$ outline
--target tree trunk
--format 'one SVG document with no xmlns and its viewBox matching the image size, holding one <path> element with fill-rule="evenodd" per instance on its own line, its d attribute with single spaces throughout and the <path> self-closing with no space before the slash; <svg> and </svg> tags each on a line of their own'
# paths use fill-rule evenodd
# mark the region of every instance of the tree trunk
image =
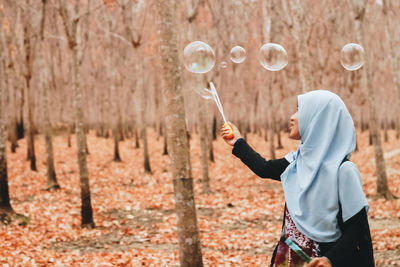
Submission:
<svg viewBox="0 0 400 267">
<path fill-rule="evenodd" d="M 177 227 L 179 246 L 180 265 L 183 267 L 194 267 L 203 266 L 201 251 L 201 246 L 198 228 L 194 196 L 192 172 L 191 173 L 190 153 L 185 118 L 183 89 L 181 84 L 180 67 L 178 52 L 178 42 L 176 32 L 177 27 L 176 16 L 176 0 L 157 1 L 157 9 L 159 17 L 160 49 L 162 68 L 162 78 L 164 82 L 163 90 L 166 113 L 166 123 L 168 134 L 168 145 L 170 152 L 173 179 L 175 203 L 175 211 L 177 215 Z"/>
<path fill-rule="evenodd" d="M 387 1 L 383 0 L 383 7 L 382 11 L 384 12 L 385 22 L 385 31 L 386 37 L 389 42 L 390 49 L 391 55 L 389 58 L 392 68 L 394 82 L 397 90 L 397 103 L 398 113 L 400 110 L 400 66 L 399 61 L 400 59 L 397 52 L 398 48 L 395 43 L 394 38 L 395 37 L 390 34 L 391 31 L 390 26 L 391 25 L 389 15 L 389 10 L 391 9 L 390 5 L 390 1 L 386 0 Z M 400 136 L 400 116 L 397 116 L 397 121 L 396 136 L 397 140 Z"/>
<path fill-rule="evenodd" d="M 209 155 L 209 159 L 211 162 L 215 162 L 213 146 L 213 130 L 211 131 L 209 131 L 208 137 L 208 141 L 207 144 L 208 142 Z"/>
<path fill-rule="evenodd" d="M 45 62 L 44 55 L 44 49 L 43 45 L 44 41 L 44 29 L 46 14 L 46 0 L 42 0 L 43 6 L 42 4 L 41 25 L 40 33 L 39 62 L 40 69 L 39 72 L 39 80 L 40 86 L 43 91 L 43 95 L 44 103 L 43 103 L 45 136 L 46 152 L 47 178 L 47 190 L 56 189 L 60 188 L 56 178 L 56 174 L 54 164 L 54 158 L 52 136 L 52 127 L 50 122 L 49 109 L 49 104 L 48 85 L 46 84 L 46 80 L 48 77 L 48 70 Z"/>
<path fill-rule="evenodd" d="M 119 127 L 119 118 L 118 111 L 119 99 L 118 94 L 115 83 L 117 78 L 115 72 L 111 70 L 111 68 L 110 63 L 108 64 L 109 72 L 113 74 L 112 75 L 110 80 L 113 84 L 111 86 L 111 95 L 115 97 L 114 98 L 109 100 L 113 102 L 112 105 L 112 132 L 114 143 L 114 161 L 117 162 L 121 162 L 121 160 L 119 152 L 119 141 L 121 140 L 120 133 L 121 133 Z"/>
<path fill-rule="evenodd" d="M 31 33 L 30 24 L 31 23 L 27 22 L 24 28 L 24 37 L 25 59 L 25 77 L 26 89 L 27 105 L 28 127 L 27 150 L 27 160 L 30 160 L 30 166 L 32 171 L 37 171 L 36 162 L 35 150 L 34 139 L 34 135 L 33 112 L 33 106 L 31 92 L 31 81 L 32 75 L 33 55 L 32 51 L 35 47 L 32 47 Z"/>
<path fill-rule="evenodd" d="M 10 203 L 9 191 L 8 186 L 7 164 L 6 147 L 6 126 L 4 105 L 4 101 L 3 97 L 5 94 L 6 89 L 4 88 L 5 68 L 2 58 L 3 56 L 3 44 L 4 42 L 3 29 L 4 28 L 0 27 L 0 221 L 8 220 L 8 214 L 14 213 Z M 0 9 L 0 21 L 2 21 L 2 12 Z"/>
<path fill-rule="evenodd" d="M 147 130 L 145 126 L 143 124 L 141 131 L 141 136 L 143 141 L 144 159 L 144 169 L 145 173 L 152 173 L 150 165 L 149 152 L 148 147 Z"/>
<path fill-rule="evenodd" d="M 163 155 L 168 155 L 168 148 L 167 141 L 168 137 L 167 136 L 167 132 L 165 124 L 164 123 L 162 127 L 163 135 L 164 144 L 163 149 Z"/>
<path fill-rule="evenodd" d="M 296 52 L 298 56 L 298 60 L 297 61 L 299 74 L 302 86 L 302 91 L 305 92 L 312 90 L 313 86 L 312 72 L 309 57 L 308 40 L 310 33 L 310 24 L 306 21 L 311 15 L 311 13 L 304 11 L 307 9 L 302 5 L 306 5 L 308 3 L 306 1 L 296 0 L 290 1 L 290 5 L 284 0 L 284 7 L 291 8 L 291 13 L 285 15 L 290 16 L 294 19 L 293 20 L 290 28 L 293 36 L 296 41 Z"/>
<path fill-rule="evenodd" d="M 384 124 L 384 142 L 387 142 L 385 143 L 389 142 L 388 129 L 388 124 L 387 119 L 385 119 Z"/>
<path fill-rule="evenodd" d="M 138 131 L 137 129 L 134 129 L 135 133 L 135 148 L 140 148 L 139 142 L 139 138 Z"/>
<path fill-rule="evenodd" d="M 94 227 L 93 215 L 91 202 L 88 172 L 86 155 L 88 151 L 86 138 L 84 130 L 84 118 L 83 107 L 82 94 L 79 82 L 80 80 L 80 74 L 78 56 L 78 50 L 79 48 L 77 44 L 73 49 L 74 71 L 74 88 L 75 98 L 76 120 L 76 132 L 78 155 L 79 168 L 80 174 L 81 194 L 82 208 L 81 206 L 82 223 L 82 227 Z M 78 12 L 74 13 L 78 15 Z"/>
<path fill-rule="evenodd" d="M 70 147 L 71 147 L 71 135 L 72 127 L 69 125 L 68 124 L 67 131 L 67 146 Z"/>
<path fill-rule="evenodd" d="M 208 167 L 208 154 L 207 143 L 208 131 L 205 119 L 204 109 L 205 111 L 206 109 L 202 99 L 198 99 L 199 103 L 198 113 L 200 132 L 200 136 L 199 134 L 200 140 L 201 155 L 202 175 L 202 183 L 203 187 L 202 189 L 202 193 L 210 193 L 211 191 L 210 187 L 210 183 Z"/>
<path fill-rule="evenodd" d="M 370 121 L 369 126 L 375 153 L 375 159 L 377 178 L 377 197 L 382 197 L 389 199 L 393 197 L 389 190 L 388 185 L 387 178 L 385 161 L 383 153 L 378 117 L 372 79 L 373 75 L 372 70 L 372 57 L 371 53 L 367 53 L 366 58 L 366 63 L 363 67 L 363 83 L 367 90 L 367 99 L 369 106 Z M 366 47 L 364 27 L 365 12 L 368 1 L 366 0 L 352 0 L 353 9 L 355 17 L 355 25 L 358 42 Z"/>
<path fill-rule="evenodd" d="M 119 135 L 118 130 L 114 129 L 113 131 L 114 145 L 114 161 L 117 162 L 121 162 L 121 160 L 119 152 Z"/>
<path fill-rule="evenodd" d="M 73 83 L 75 112 L 75 126 L 77 145 L 79 172 L 80 177 L 81 199 L 82 204 L 81 209 L 81 219 L 82 227 L 87 227 L 91 228 L 94 227 L 93 214 L 91 201 L 87 163 L 86 155 L 88 151 L 85 132 L 85 124 L 83 108 L 82 91 L 80 87 L 80 55 L 82 55 L 80 39 L 78 34 L 79 20 L 75 18 L 81 13 L 79 12 L 80 0 L 75 0 L 73 11 L 71 17 L 68 17 L 66 4 L 65 0 L 60 0 L 60 11 L 68 40 L 69 47 L 72 51 L 73 59 Z"/>
<path fill-rule="evenodd" d="M 277 149 L 283 149 L 283 147 L 281 139 L 281 126 L 280 122 L 278 123 L 277 136 L 278 145 Z"/>
<path fill-rule="evenodd" d="M 217 122 L 215 114 L 213 117 L 212 132 L 212 139 L 215 140 L 216 140 L 217 136 Z"/>
<path fill-rule="evenodd" d="M 275 159 L 276 158 L 275 153 L 275 142 L 274 138 L 275 134 L 275 115 L 273 111 L 273 96 L 272 89 L 273 91 L 272 85 L 273 87 L 274 82 L 271 82 L 270 86 L 268 86 L 268 102 L 269 124 L 269 130 L 270 138 L 269 136 L 270 146 L 270 157 L 271 159 Z M 273 73 L 272 78 L 273 76 L 273 80 L 275 80 L 275 76 Z"/>
<path fill-rule="evenodd" d="M 11 129 L 10 135 L 11 149 L 11 153 L 15 153 L 18 146 L 17 139 L 17 120 L 15 116 L 14 116 L 12 120 L 10 129 Z"/>
</svg>

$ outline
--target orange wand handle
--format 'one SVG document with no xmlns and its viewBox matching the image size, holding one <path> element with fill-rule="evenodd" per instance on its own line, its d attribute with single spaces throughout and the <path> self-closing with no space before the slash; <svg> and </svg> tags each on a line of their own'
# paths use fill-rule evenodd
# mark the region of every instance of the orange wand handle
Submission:
<svg viewBox="0 0 400 267">
<path fill-rule="evenodd" d="M 225 138 L 226 139 L 230 140 L 234 138 L 234 133 L 233 129 L 228 123 L 224 123 L 223 127 L 227 130 L 229 131 L 228 137 L 227 135 Z"/>
</svg>

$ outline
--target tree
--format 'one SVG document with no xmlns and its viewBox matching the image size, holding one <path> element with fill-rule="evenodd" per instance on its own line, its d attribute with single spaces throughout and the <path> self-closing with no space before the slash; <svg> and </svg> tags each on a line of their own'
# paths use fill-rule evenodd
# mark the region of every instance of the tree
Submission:
<svg viewBox="0 0 400 267">
<path fill-rule="evenodd" d="M 296 52 L 298 56 L 297 64 L 301 82 L 302 86 L 302 91 L 306 92 L 313 89 L 312 71 L 309 56 L 308 41 L 310 36 L 311 28 L 311 23 L 309 18 L 312 16 L 312 12 L 306 12 L 304 5 L 306 4 L 305 1 L 295 0 L 291 1 L 284 0 L 282 3 L 283 7 L 286 12 L 287 24 L 291 30 L 292 35 L 296 42 Z"/>
<path fill-rule="evenodd" d="M 159 46 L 161 57 L 163 88 L 165 106 L 166 124 L 168 135 L 168 147 L 172 165 L 172 169 L 175 203 L 175 211 L 177 215 L 177 226 L 179 245 L 180 265 L 183 267 L 190 267 L 203 266 L 201 251 L 201 246 L 197 222 L 190 157 L 185 118 L 184 105 L 184 99 L 182 90 L 181 79 L 179 68 L 180 64 L 178 55 L 177 36 L 176 30 L 177 26 L 176 19 L 176 0 L 166 0 L 157 2 L 157 8 L 159 24 L 160 44 Z"/>
<path fill-rule="evenodd" d="M 50 122 L 49 113 L 49 87 L 47 83 L 48 75 L 48 69 L 44 57 L 44 32 L 46 17 L 46 8 L 47 0 L 42 0 L 42 7 L 40 28 L 39 35 L 40 39 L 39 46 L 39 64 L 40 68 L 39 79 L 40 87 L 42 87 L 43 92 L 44 104 L 43 102 L 44 120 L 46 152 L 47 176 L 47 190 L 56 189 L 60 188 L 56 178 L 56 174 L 54 164 L 54 158 L 52 136 L 52 127 Z"/>
<path fill-rule="evenodd" d="M 387 0 L 383 0 L 383 6 L 382 10 L 385 20 L 385 33 L 387 40 L 389 44 L 390 55 L 389 59 L 392 67 L 393 78 L 397 91 L 397 105 L 400 109 L 400 63 L 399 65 L 400 58 L 400 54 L 397 49 L 394 40 L 394 38 L 391 33 L 392 32 L 391 28 L 390 17 L 390 6 L 391 2 Z M 397 116 L 397 128 L 396 137 L 399 138 L 400 136 L 400 116 Z"/>
<path fill-rule="evenodd" d="M 372 75 L 372 56 L 373 52 L 367 50 L 365 65 L 363 67 L 363 84 L 367 91 L 367 98 L 369 106 L 370 119 L 369 124 L 369 128 L 374 148 L 377 179 L 377 197 L 382 197 L 388 199 L 394 198 L 393 197 L 389 190 L 387 178 L 385 161 L 383 153 L 382 144 L 377 111 L 376 102 L 373 86 Z M 365 39 L 365 15 L 368 2 L 367 0 L 351 0 L 351 4 L 353 9 L 355 28 L 358 42 L 364 47 L 368 49 Z"/>
<path fill-rule="evenodd" d="M 82 62 L 82 45 L 79 33 L 80 27 L 79 23 L 81 18 L 80 15 L 80 0 L 75 0 L 72 14 L 70 15 L 67 8 L 67 4 L 66 0 L 60 0 L 60 13 L 62 18 L 65 31 L 68 41 L 69 49 L 71 50 L 73 58 L 73 81 L 74 97 L 76 117 L 75 118 L 75 127 L 77 142 L 79 171 L 80 175 L 81 195 L 81 200 L 82 204 L 81 209 L 81 219 L 82 227 L 94 227 L 93 214 L 91 202 L 89 182 L 89 178 L 86 155 L 87 150 L 86 139 L 84 128 L 84 118 L 82 92 L 80 85 L 80 66 Z"/>
<path fill-rule="evenodd" d="M 5 103 L 4 98 L 6 90 L 5 86 L 4 75 L 5 70 L 4 61 L 5 57 L 4 53 L 5 49 L 4 48 L 6 44 L 5 41 L 3 31 L 3 26 L 4 25 L 0 24 L 0 221 L 9 220 L 9 214 L 15 213 L 11 206 L 10 201 L 8 186 L 7 164 L 6 147 L 6 132 L 5 107 Z M 0 21 L 3 22 L 3 9 L 4 7 L 0 5 Z"/>
<path fill-rule="evenodd" d="M 33 65 L 36 54 L 37 36 L 36 29 L 32 29 L 32 25 L 30 19 L 34 17 L 32 10 L 28 8 L 23 9 L 22 16 L 24 19 L 23 23 L 24 31 L 24 38 L 23 42 L 25 61 L 25 70 L 24 72 L 26 93 L 27 105 L 28 126 L 27 155 L 27 159 L 30 160 L 30 166 L 32 171 L 37 171 L 35 149 L 34 138 L 35 132 L 35 128 L 33 120 L 33 102 L 31 92 L 31 83 L 33 72 Z M 30 0 L 25 0 L 28 7 L 30 6 Z M 30 15 L 29 12 L 32 12 Z"/>
<path fill-rule="evenodd" d="M 140 136 L 143 141 L 144 169 L 145 173 L 151 173 L 150 161 L 149 154 L 147 132 L 146 117 L 145 117 L 148 99 L 146 98 L 147 93 L 146 88 L 144 88 L 144 81 L 145 74 L 143 70 L 144 66 L 143 57 L 138 56 L 143 52 L 142 44 L 143 40 L 143 32 L 146 10 L 146 2 L 143 0 L 139 0 L 134 3 L 129 2 L 128 6 L 123 6 L 123 20 L 125 28 L 125 31 L 134 53 L 134 58 L 138 60 L 135 65 L 137 75 L 136 76 L 136 86 L 140 95 L 141 111 L 139 112 Z M 137 132 L 135 132 L 136 142 L 136 147 L 139 147 Z"/>
</svg>

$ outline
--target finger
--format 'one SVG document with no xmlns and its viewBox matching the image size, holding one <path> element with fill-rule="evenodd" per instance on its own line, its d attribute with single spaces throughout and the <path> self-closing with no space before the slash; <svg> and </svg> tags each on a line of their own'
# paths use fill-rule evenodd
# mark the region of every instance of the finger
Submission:
<svg viewBox="0 0 400 267">
<path fill-rule="evenodd" d="M 318 265 L 318 259 L 313 259 L 310 263 L 305 266 L 306 267 L 317 267 Z"/>
</svg>

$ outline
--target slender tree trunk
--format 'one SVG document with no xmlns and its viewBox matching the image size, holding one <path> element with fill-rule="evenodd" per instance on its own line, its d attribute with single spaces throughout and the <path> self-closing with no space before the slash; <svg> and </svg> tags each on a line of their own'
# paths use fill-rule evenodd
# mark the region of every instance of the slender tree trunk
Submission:
<svg viewBox="0 0 400 267">
<path fill-rule="evenodd" d="M 160 47 L 162 70 L 163 68 L 162 77 L 164 86 L 163 90 L 166 113 L 166 123 L 168 134 L 168 141 L 171 159 L 175 201 L 175 211 L 177 215 L 177 227 L 179 246 L 180 265 L 183 267 L 194 267 L 203 266 L 201 251 L 201 246 L 198 228 L 194 196 L 193 181 L 191 169 L 189 144 L 187 136 L 184 107 L 184 99 L 179 68 L 178 43 L 176 29 L 177 29 L 176 14 L 176 0 L 157 1 L 157 9 L 159 17 Z"/>
<path fill-rule="evenodd" d="M 139 139 L 138 130 L 136 129 L 134 129 L 135 135 L 135 146 L 136 148 L 140 148 Z"/>
<path fill-rule="evenodd" d="M 144 75 L 143 70 L 143 65 L 142 67 L 143 62 L 139 62 L 138 65 L 138 71 L 139 75 L 137 83 L 137 87 L 141 92 L 141 104 L 140 121 L 141 133 L 141 137 L 143 141 L 143 145 L 144 165 L 144 169 L 145 173 L 151 173 L 150 161 L 149 154 L 148 142 L 147 131 L 146 115 L 147 107 L 147 91 L 145 87 L 144 89 L 143 83 L 143 79 Z"/>
<path fill-rule="evenodd" d="M 388 124 L 387 119 L 385 119 L 384 124 L 384 142 L 389 142 L 388 129 Z"/>
<path fill-rule="evenodd" d="M 12 120 L 10 130 L 11 128 L 10 135 L 11 149 L 11 153 L 15 153 L 18 146 L 17 139 L 17 130 L 16 132 L 17 126 L 17 120 L 15 116 L 14 114 Z"/>
<path fill-rule="evenodd" d="M 390 25 L 389 11 L 391 7 L 390 6 L 390 1 L 386 0 L 384 0 L 383 3 L 383 8 L 382 10 L 384 14 L 385 20 L 385 31 L 386 37 L 389 42 L 390 49 L 391 55 L 389 58 L 392 68 L 394 82 L 397 90 L 397 103 L 398 113 L 400 110 L 400 66 L 399 61 L 400 59 L 397 52 L 398 48 L 395 44 L 394 37 L 389 33 L 391 32 Z M 400 116 L 397 116 L 397 121 L 396 136 L 397 140 L 400 136 Z"/>
<path fill-rule="evenodd" d="M 17 138 L 19 139 L 23 139 L 25 136 L 24 115 L 23 117 L 24 112 L 23 111 L 25 99 L 24 89 L 22 87 L 21 89 L 21 102 L 20 111 L 19 109 L 20 115 L 19 120 L 17 126 Z"/>
<path fill-rule="evenodd" d="M 68 123 L 67 132 L 67 146 L 69 147 L 73 146 L 71 144 L 71 134 L 72 128 Z"/>
<path fill-rule="evenodd" d="M 46 6 L 47 0 L 42 0 L 42 12 L 41 17 L 40 38 L 39 55 L 40 69 L 39 78 L 40 86 L 43 91 L 44 104 L 43 102 L 44 120 L 45 135 L 46 153 L 47 175 L 47 190 L 56 189 L 60 188 L 56 178 L 56 174 L 54 164 L 54 158 L 52 136 L 52 127 L 50 122 L 49 109 L 49 103 L 48 86 L 45 81 L 48 77 L 48 70 L 46 64 L 45 65 L 43 42 L 44 44 L 44 29 L 46 14 Z"/>
<path fill-rule="evenodd" d="M 209 154 L 209 159 L 211 162 L 215 162 L 214 152 L 213 147 L 213 130 L 211 131 L 207 131 L 209 132 L 207 140 L 208 140 L 208 144 Z"/>
<path fill-rule="evenodd" d="M 113 130 L 114 146 L 114 161 L 117 162 L 121 162 L 121 160 L 119 150 L 119 135 L 118 130 L 114 129 Z"/>
<path fill-rule="evenodd" d="M 69 47 L 72 51 L 73 61 L 73 80 L 74 100 L 76 116 L 75 117 L 75 126 L 77 145 L 79 171 L 80 177 L 81 199 L 82 204 L 81 209 L 81 219 L 82 227 L 87 227 L 91 228 L 94 227 L 93 215 L 90 192 L 89 182 L 89 178 L 86 155 L 88 151 L 85 132 L 85 124 L 83 108 L 82 91 L 80 87 L 80 56 L 82 51 L 80 51 L 81 45 L 80 39 L 78 34 L 79 20 L 77 18 L 80 13 L 79 9 L 80 5 L 80 0 L 75 0 L 72 14 L 69 18 L 67 11 L 67 4 L 65 0 L 60 0 L 60 9 L 66 34 L 68 38 Z"/>
<path fill-rule="evenodd" d="M 269 105 L 268 109 L 269 117 L 269 130 L 270 138 L 269 136 L 270 146 L 270 155 L 271 159 L 275 159 L 276 158 L 275 153 L 275 142 L 274 138 L 275 134 L 275 115 L 273 112 L 273 96 L 272 89 L 273 91 L 272 84 L 274 84 L 274 82 L 273 81 L 269 87 L 268 85 L 268 92 L 269 96 L 268 97 Z M 273 73 L 273 79 L 275 79 L 275 75 Z"/>
<path fill-rule="evenodd" d="M 24 34 L 25 56 L 25 63 L 26 71 L 25 75 L 26 89 L 27 105 L 28 127 L 27 150 L 27 159 L 30 160 L 30 166 L 32 171 L 37 171 L 36 162 L 35 150 L 34 139 L 34 135 L 33 112 L 33 106 L 31 92 L 30 87 L 31 89 L 32 66 L 33 62 L 32 54 L 31 50 L 33 49 L 31 42 L 31 35 L 29 22 L 25 25 Z"/>
<path fill-rule="evenodd" d="M 148 147 L 147 130 L 145 126 L 142 126 L 141 132 L 141 136 L 143 141 L 144 159 L 144 169 L 145 173 L 152 173 L 150 165 L 150 163 L 149 152 Z"/>
<path fill-rule="evenodd" d="M 309 51 L 307 42 L 310 34 L 310 25 L 308 25 L 306 21 L 307 17 L 312 15 L 310 13 L 305 11 L 307 9 L 302 5 L 306 5 L 307 1 L 295 0 L 290 1 L 290 5 L 287 4 L 286 0 L 285 0 L 284 6 L 291 9 L 291 16 L 293 19 L 291 30 L 293 36 L 296 41 L 296 52 L 298 55 L 298 61 L 297 59 L 299 74 L 300 78 L 303 92 L 307 91 L 312 90 L 313 86 L 312 72 L 311 67 L 309 56 Z M 290 16 L 289 12 L 286 16 Z"/>
<path fill-rule="evenodd" d="M 165 124 L 163 122 L 162 130 L 163 128 L 163 138 L 164 142 L 163 151 L 163 155 L 168 155 L 168 148 L 167 141 L 168 137 L 167 136 L 167 132 Z"/>
<path fill-rule="evenodd" d="M 202 190 L 203 193 L 207 193 L 211 192 L 210 185 L 209 173 L 208 168 L 208 160 L 207 141 L 208 131 L 207 126 L 205 120 L 205 113 L 204 115 L 205 106 L 202 99 L 199 99 L 198 118 L 199 118 L 200 136 L 199 134 L 200 140 L 201 155 L 202 175 L 202 183 L 203 187 Z"/>
<path fill-rule="evenodd" d="M 114 98 L 109 100 L 112 101 L 112 132 L 114 143 L 114 161 L 117 162 L 121 162 L 121 159 L 119 151 L 120 132 L 119 129 L 119 120 L 118 111 L 119 99 L 115 83 L 116 83 L 117 75 L 112 69 L 111 71 L 110 56 L 109 54 L 108 61 L 108 68 L 111 75 L 110 79 L 113 84 L 111 86 L 111 96 L 115 97 Z"/>
<path fill-rule="evenodd" d="M 385 161 L 381 141 L 381 135 L 379 127 L 379 123 L 373 86 L 372 75 L 373 77 L 372 68 L 372 55 L 367 52 L 366 59 L 366 63 L 363 67 L 363 83 L 367 90 L 367 99 L 369 107 L 370 121 L 369 126 L 375 153 L 375 159 L 377 178 L 377 197 L 382 197 L 388 199 L 392 198 L 393 196 L 390 192 L 388 186 Z M 352 0 L 353 9 L 355 17 L 355 24 L 357 36 L 357 40 L 365 47 L 366 44 L 365 39 L 364 25 L 365 13 L 368 0 Z"/>
<path fill-rule="evenodd" d="M 81 206 L 82 223 L 82 227 L 94 227 L 93 215 L 91 202 L 89 182 L 89 176 L 87 166 L 87 161 L 86 157 L 87 151 L 87 145 L 86 138 L 84 130 L 84 118 L 82 98 L 82 94 L 79 82 L 80 80 L 80 74 L 78 58 L 78 50 L 79 48 L 77 44 L 73 49 L 74 71 L 74 88 L 75 98 L 76 120 L 76 132 L 78 155 L 79 168 L 80 174 L 81 194 L 82 208 Z M 74 13 L 78 14 L 79 12 Z"/>
<path fill-rule="evenodd" d="M 278 145 L 277 149 L 283 149 L 283 147 L 281 139 L 281 130 L 282 130 L 280 122 L 277 123 L 278 127 L 277 132 L 277 137 Z"/>
<path fill-rule="evenodd" d="M 5 68 L 3 60 L 4 54 L 3 50 L 4 42 L 3 30 L 0 26 L 0 221 L 7 221 L 9 214 L 14 212 L 11 206 L 10 201 L 8 185 L 7 165 L 6 136 L 6 128 L 4 98 L 6 88 L 4 88 L 5 82 L 4 84 L 5 74 Z M 0 9 L 0 21 L 2 21 L 3 15 L 2 11 Z"/>
<path fill-rule="evenodd" d="M 28 127 L 27 152 L 27 159 L 30 160 L 30 166 L 32 171 L 37 171 L 36 162 L 35 150 L 34 139 L 34 133 L 33 116 L 32 112 L 33 106 L 32 100 L 30 94 L 30 79 L 28 80 L 29 79 L 26 80 L 27 84 L 26 83 L 27 87 L 26 94 L 27 92 L 28 123 Z"/>
<path fill-rule="evenodd" d="M 216 140 L 217 136 L 217 122 L 215 114 L 213 117 L 212 130 L 212 139 L 215 140 Z"/>
</svg>

